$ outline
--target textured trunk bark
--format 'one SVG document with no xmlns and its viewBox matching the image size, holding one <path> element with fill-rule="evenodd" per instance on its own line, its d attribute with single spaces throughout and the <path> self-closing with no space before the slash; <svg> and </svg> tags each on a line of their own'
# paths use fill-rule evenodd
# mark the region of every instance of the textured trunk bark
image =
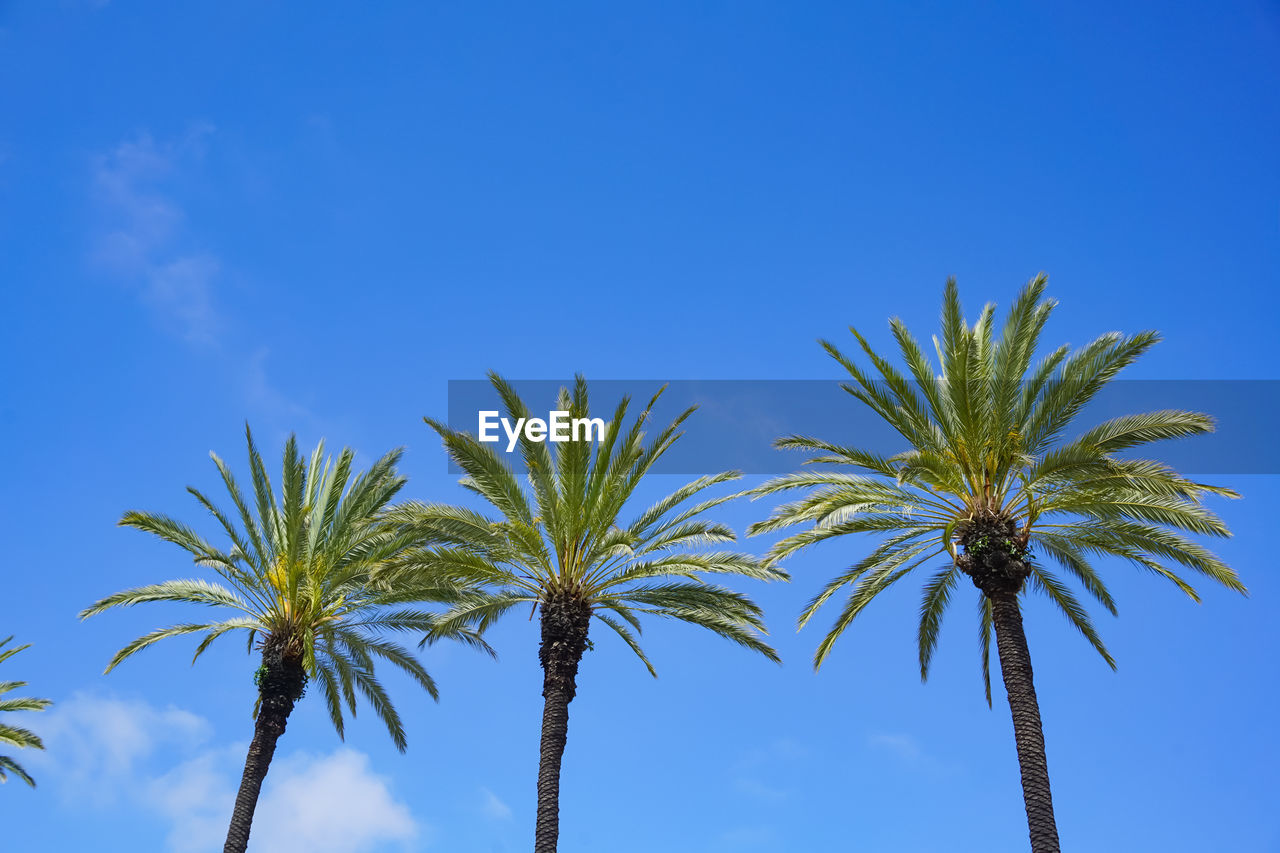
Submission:
<svg viewBox="0 0 1280 853">
<path fill-rule="evenodd" d="M 260 705 L 255 722 L 255 732 L 249 748 L 224 847 L 224 853 L 245 853 L 248 843 L 253 819 L 262 784 L 268 771 L 279 738 L 284 732 L 295 702 L 301 695 L 306 675 L 299 660 L 287 658 L 269 642 L 263 653 L 263 668 L 259 686 Z"/>
<path fill-rule="evenodd" d="M 1060 847 L 1054 814 L 1041 719 L 1033 679 L 1032 667 L 1016 592 L 1002 592 L 990 596 L 994 628 L 1003 678 L 1012 715 L 1032 853 L 1059 853 Z"/>
<path fill-rule="evenodd" d="M 569 699 L 561 692 L 544 693 L 545 698 L 542 725 L 539 772 L 537 786 L 537 808 L 534 853 L 556 853 L 559 827 L 559 814 L 558 807 L 560 774 L 563 754 L 567 743 L 568 711 Z"/>
<path fill-rule="evenodd" d="M 559 785 L 562 760 L 567 740 L 568 707 L 576 693 L 576 677 L 580 661 L 586 649 L 591 610 L 585 603 L 555 596 L 542 604 L 540 661 L 544 670 L 544 711 L 542 725 L 540 760 L 537 790 L 538 797 L 534 853 L 556 853 L 559 833 Z"/>
</svg>

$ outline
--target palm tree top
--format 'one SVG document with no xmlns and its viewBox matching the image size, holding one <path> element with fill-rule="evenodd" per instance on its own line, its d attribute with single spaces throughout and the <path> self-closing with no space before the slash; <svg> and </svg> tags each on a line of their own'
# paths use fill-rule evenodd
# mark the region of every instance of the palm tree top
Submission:
<svg viewBox="0 0 1280 853">
<path fill-rule="evenodd" d="M 532 606 L 561 598 L 587 605 L 595 617 L 615 631 L 653 672 L 637 640 L 641 614 L 659 615 L 699 625 L 777 661 L 776 652 L 761 639 L 765 632 L 761 609 L 745 595 L 704 580 L 704 574 L 732 574 L 763 580 L 787 579 L 786 572 L 755 557 L 727 550 L 701 550 L 736 541 L 732 529 L 704 517 L 707 512 L 735 496 L 699 498 L 708 489 L 740 478 L 739 472 L 726 472 L 695 478 L 634 516 L 623 519 L 630 500 L 646 474 L 681 435 L 680 428 L 695 409 L 688 409 L 651 435 L 645 432 L 662 389 L 632 418 L 630 399 L 623 396 L 606 423 L 602 441 L 537 442 L 521 436 L 520 453 L 528 475 L 522 480 L 491 444 L 430 418 L 424 419 L 440 436 L 451 459 L 465 472 L 460 485 L 482 498 L 497 515 L 457 506 L 409 502 L 396 508 L 390 516 L 435 543 L 414 552 L 401 568 L 473 587 L 473 594 L 443 617 L 440 628 L 485 630 L 499 616 L 522 603 Z M 556 406 L 574 418 L 589 418 L 588 384 L 580 374 L 570 388 L 561 388 Z M 489 376 L 510 418 L 528 418 L 530 411 L 511 384 L 493 373 Z"/>
<path fill-rule="evenodd" d="M 286 441 L 278 496 L 250 431 L 246 424 L 250 485 L 249 500 L 227 464 L 216 454 L 210 453 L 232 505 L 227 512 L 194 486 L 187 490 L 215 520 L 228 544 L 218 548 L 190 526 L 160 513 L 126 511 L 119 524 L 152 534 L 187 551 L 196 567 L 217 574 L 217 583 L 200 577 L 166 581 L 108 595 L 80 613 L 82 620 L 116 607 L 172 600 L 230 611 L 230 618 L 173 625 L 144 634 L 115 652 L 106 671 L 160 640 L 188 634 L 203 634 L 192 663 L 217 639 L 232 632 L 244 632 L 249 649 L 271 647 L 286 658 L 299 659 L 309 680 L 319 682 L 333 723 L 340 736 L 344 733 L 343 705 L 355 715 L 357 693 L 364 696 L 384 722 L 398 748 L 405 749 L 403 724 L 373 670 L 379 658 L 406 672 L 434 698 L 438 695 L 435 683 L 416 657 L 384 635 L 435 629 L 431 614 L 409 603 L 449 594 L 440 587 L 390 590 L 371 581 L 374 571 L 403 552 L 411 543 L 381 521 L 388 505 L 406 482 L 394 469 L 403 452 L 397 448 L 381 457 L 365 472 L 353 471 L 355 452 L 345 447 L 336 457 L 326 456 L 323 440 L 306 459 L 292 434 Z"/>
<path fill-rule="evenodd" d="M 1113 418 L 1065 439 L 1077 416 L 1106 384 L 1160 340 L 1153 330 L 1131 335 L 1107 333 L 1081 348 L 1059 347 L 1036 359 L 1041 334 L 1056 302 L 1043 297 L 1048 278 L 1040 274 L 1023 288 L 998 331 L 990 303 L 971 325 L 965 321 L 955 280 L 948 280 L 944 294 L 940 335 L 933 338 L 935 362 L 899 318 L 889 322 L 904 370 L 874 350 L 856 328 L 850 330 L 870 366 L 864 367 L 827 340 L 819 343 L 853 378 L 842 388 L 892 426 L 907 447 L 901 454 L 886 455 L 809 436 L 794 435 L 778 440 L 777 446 L 813 452 L 806 465 L 830 466 L 776 478 L 749 492 L 755 497 L 801 490 L 807 493 L 748 529 L 752 535 L 806 526 L 775 543 L 767 559 L 775 562 L 810 546 L 844 534 L 869 533 L 884 537 L 869 555 L 831 581 L 802 611 L 802 627 L 836 594 L 852 586 L 836 622 L 816 649 L 815 666 L 820 666 L 843 631 L 875 596 L 934 558 L 946 561 L 925 583 L 918 637 L 921 676 L 926 678 L 942 618 L 970 550 L 999 546 L 1028 559 L 1031 587 L 1048 596 L 1108 663 L 1115 665 L 1073 590 L 1046 561 L 1050 561 L 1113 614 L 1116 605 L 1092 562 L 1100 557 L 1116 556 L 1169 580 L 1194 600 L 1198 595 L 1182 574 L 1188 570 L 1243 593 L 1245 588 L 1234 571 L 1188 535 L 1228 537 L 1228 527 L 1202 502 L 1206 496 L 1239 497 L 1229 489 L 1191 481 L 1160 462 L 1119 455 L 1148 443 L 1212 432 L 1214 420 L 1202 413 L 1166 410 Z M 981 612 L 983 672 L 989 689 L 990 612 Z"/>
<path fill-rule="evenodd" d="M 22 697 L 11 697 L 6 695 L 27 685 L 26 681 L 0 681 L 0 713 L 43 710 L 53 703 L 49 699 Z M 0 747 L 10 747 L 36 749 L 45 749 L 41 738 L 26 728 L 0 721 Z M 0 755 L 0 782 L 7 781 L 8 775 L 12 774 L 32 787 L 36 786 L 35 781 L 15 759 L 7 755 Z M 10 636 L 0 640 L 0 663 L 27 649 L 29 645 L 7 648 L 14 638 Z"/>
</svg>

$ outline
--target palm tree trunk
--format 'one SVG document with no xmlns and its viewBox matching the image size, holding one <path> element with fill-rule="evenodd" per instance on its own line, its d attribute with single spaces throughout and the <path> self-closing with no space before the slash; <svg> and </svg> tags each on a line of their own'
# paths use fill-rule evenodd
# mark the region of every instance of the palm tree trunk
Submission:
<svg viewBox="0 0 1280 853">
<path fill-rule="evenodd" d="M 1031 844 L 1032 853 L 1059 853 L 1060 848 L 1053 807 L 1041 719 L 1033 679 L 1032 666 L 1016 592 L 1005 592 L 989 595 L 992 606 L 992 615 L 1002 673 L 1012 715 Z"/>
<path fill-rule="evenodd" d="M 253 819 L 262 784 L 267 774 L 278 740 L 285 730 L 289 717 L 305 683 L 305 673 L 300 661 L 286 657 L 278 649 L 264 648 L 259 691 L 260 705 L 255 722 L 255 732 L 249 748 L 224 847 L 224 853 L 245 853 L 248 843 Z"/>
<path fill-rule="evenodd" d="M 540 660 L 544 671 L 544 709 L 542 727 L 534 853 L 556 853 L 559 833 L 559 793 L 561 764 L 567 740 L 568 707 L 576 693 L 576 677 L 580 661 L 585 652 L 591 611 L 586 603 L 563 597 L 555 597 L 542 604 Z"/>
</svg>

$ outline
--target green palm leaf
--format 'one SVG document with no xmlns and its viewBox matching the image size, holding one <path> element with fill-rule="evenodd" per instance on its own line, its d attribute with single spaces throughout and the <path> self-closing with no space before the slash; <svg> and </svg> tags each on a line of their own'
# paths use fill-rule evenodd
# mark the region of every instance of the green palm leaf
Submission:
<svg viewBox="0 0 1280 853">
<path fill-rule="evenodd" d="M 48 699 L 8 696 L 10 692 L 27 686 L 25 681 L 0 681 L 0 714 L 15 712 L 34 712 L 43 711 L 53 703 Z M 40 737 L 28 729 L 8 722 L 0 721 L 0 748 L 36 749 L 43 750 L 44 745 Z M 6 782 L 10 773 L 33 788 L 37 783 L 15 758 L 0 754 L 0 782 Z M 0 641 L 0 664 L 26 649 L 29 645 L 7 648 L 14 638 L 10 636 Z"/>
<path fill-rule="evenodd" d="M 991 305 L 971 324 L 965 323 L 954 281 L 945 288 L 941 337 L 935 338 L 936 363 L 896 317 L 890 324 L 905 371 L 880 354 L 854 329 L 855 341 L 870 365 L 866 368 L 826 340 L 821 345 L 854 378 L 848 391 L 893 427 L 905 442 L 904 452 L 892 457 L 810 436 L 784 436 L 775 445 L 809 453 L 808 463 L 827 467 L 777 477 L 746 493 L 754 497 L 798 495 L 749 528 L 749 534 L 783 533 L 766 558 L 775 562 L 816 545 L 857 533 L 889 537 L 866 557 L 828 583 L 801 613 L 802 627 L 837 593 L 849 589 L 841 614 L 818 646 L 814 664 L 824 662 L 842 633 L 878 594 L 938 554 L 958 554 L 963 534 L 980 518 L 1006 519 L 1020 538 L 1045 560 L 1033 560 L 1032 587 L 1049 597 L 1109 665 L 1115 665 L 1069 585 L 1074 581 L 1113 615 L 1117 608 L 1093 561 L 1115 556 L 1167 579 L 1192 598 L 1197 594 L 1180 572 L 1189 571 L 1241 592 L 1246 590 L 1233 570 L 1192 537 L 1229 536 L 1226 525 L 1203 501 L 1208 496 L 1236 497 L 1231 490 L 1187 480 L 1157 461 L 1118 457 L 1119 453 L 1162 441 L 1211 433 L 1214 420 L 1203 413 L 1165 410 L 1115 417 L 1063 440 L 1078 414 L 1124 369 L 1159 340 L 1153 331 L 1127 336 L 1112 332 L 1074 351 L 1063 347 L 1034 362 L 1041 332 L 1056 303 L 1044 298 L 1046 279 L 1040 275 L 1021 290 L 997 336 Z M 924 585 L 918 639 L 922 677 L 927 677 L 945 609 L 954 597 L 957 569 L 937 571 Z"/>
<path fill-rule="evenodd" d="M 383 635 L 390 633 L 429 633 L 436 639 L 454 639 L 487 650 L 487 645 L 468 624 L 453 629 L 434 614 L 405 604 L 421 601 L 456 603 L 468 588 L 444 578 L 390 588 L 380 577 L 421 545 L 419 535 L 390 520 L 391 503 L 406 481 L 396 470 L 401 451 L 387 453 L 362 472 L 353 472 L 354 450 L 345 449 L 335 457 L 326 456 L 323 441 L 305 458 L 292 435 L 285 444 L 278 490 L 274 489 L 251 433 L 246 426 L 252 504 L 226 464 L 214 454 L 213 459 L 233 507 L 225 512 L 200 490 L 188 489 L 228 541 L 220 549 L 189 525 L 162 514 L 130 511 L 119 522 L 179 546 L 197 567 L 217 577 L 163 581 L 107 595 L 81 612 L 82 619 L 116 608 L 154 602 L 177 602 L 221 610 L 223 618 L 158 628 L 124 645 L 109 661 L 107 672 L 157 642 L 186 635 L 200 635 L 192 663 L 219 638 L 238 631 L 245 636 L 247 649 L 261 652 L 262 664 L 255 675 L 258 690 L 254 739 L 228 836 L 227 850 L 244 850 L 259 788 L 278 739 L 307 681 L 317 682 L 336 732 L 344 737 L 346 712 L 354 715 L 361 695 L 385 725 L 398 750 L 406 749 L 405 725 L 375 671 L 377 661 L 400 669 L 436 699 L 437 685 L 413 654 Z"/>
<path fill-rule="evenodd" d="M 228 466 L 214 454 L 213 458 L 235 511 L 226 514 L 199 490 L 190 490 L 231 543 L 229 550 L 218 549 L 187 524 L 157 513 L 131 511 L 122 516 L 121 525 L 146 531 L 185 550 L 196 564 L 218 574 L 218 583 L 199 578 L 165 581 L 104 596 L 81 613 L 83 619 L 111 609 L 152 602 L 181 602 L 234 611 L 233 618 L 176 625 L 151 631 L 125 645 L 111 659 L 107 671 L 156 642 L 188 634 L 203 634 L 195 653 L 196 659 L 218 638 L 236 630 L 257 638 L 259 649 L 276 643 L 301 657 L 308 677 L 327 685 L 344 683 L 332 666 L 333 625 L 351 625 L 340 633 L 343 642 L 361 645 L 409 673 L 435 696 L 435 686 L 406 653 L 381 644 L 376 635 L 383 631 L 436 629 L 439 637 L 447 636 L 427 614 L 395 608 L 404 590 L 389 591 L 373 582 L 374 572 L 401 559 L 418 542 L 384 521 L 390 503 L 405 481 L 395 470 L 400 450 L 384 455 L 367 471 L 352 476 L 353 450 L 345 449 L 335 458 L 325 456 L 322 442 L 306 460 L 293 437 L 286 442 L 278 500 L 250 432 L 246 429 L 254 506 L 250 508 Z M 403 731 L 370 666 L 355 679 L 394 734 L 398 746 L 403 746 Z M 448 599 L 458 588 L 440 584 L 415 590 L 415 598 Z M 341 715 L 330 707 L 336 729 L 342 733 Z"/>
<path fill-rule="evenodd" d="M 723 548 L 735 540 L 734 532 L 706 515 L 734 495 L 704 497 L 709 489 L 739 479 L 736 471 L 698 477 L 629 517 L 625 515 L 641 482 L 676 440 L 691 409 L 664 426 L 653 425 L 652 413 L 661 389 L 637 415 L 626 397 L 614 407 L 601 441 L 535 442 L 522 435 L 519 446 L 526 473 L 522 479 L 494 446 L 428 418 L 453 462 L 466 474 L 460 484 L 486 502 L 484 513 L 463 507 L 408 502 L 388 513 L 388 519 L 423 542 L 380 572 L 387 588 L 448 583 L 464 589 L 423 638 L 430 643 L 443 634 L 480 636 L 509 611 L 540 615 L 545 706 L 536 850 L 553 850 L 558 829 L 559 770 L 579 662 L 590 645 L 588 632 L 593 620 L 605 624 L 654 676 L 657 672 L 640 644 L 641 618 L 660 617 L 697 626 L 776 661 L 779 656 L 766 641 L 761 610 L 747 596 L 704 579 L 712 575 L 768 580 L 786 579 L 786 573 L 769 561 Z M 578 376 L 572 387 L 560 390 L 555 406 L 573 418 L 590 418 L 587 382 Z M 530 410 L 510 383 L 491 373 L 490 378 L 511 421 L 530 416 Z"/>
</svg>

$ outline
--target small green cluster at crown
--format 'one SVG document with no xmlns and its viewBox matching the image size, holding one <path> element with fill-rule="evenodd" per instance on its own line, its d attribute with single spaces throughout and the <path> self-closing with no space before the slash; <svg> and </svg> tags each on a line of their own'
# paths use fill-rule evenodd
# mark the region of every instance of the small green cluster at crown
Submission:
<svg viewBox="0 0 1280 853">
<path fill-rule="evenodd" d="M 982 534 L 966 544 L 966 551 L 975 557 L 980 558 L 998 549 L 1003 551 L 1014 559 L 1025 559 L 1030 553 L 1030 546 L 1024 546 L 1012 537 L 993 536 L 989 534 Z"/>
<path fill-rule="evenodd" d="M 253 680 L 256 687 L 261 691 L 262 687 L 262 683 L 269 670 L 266 664 L 260 664 L 254 672 Z M 309 678 L 304 669 L 299 693 L 295 701 L 298 701 L 306 695 L 306 689 Z"/>
</svg>

